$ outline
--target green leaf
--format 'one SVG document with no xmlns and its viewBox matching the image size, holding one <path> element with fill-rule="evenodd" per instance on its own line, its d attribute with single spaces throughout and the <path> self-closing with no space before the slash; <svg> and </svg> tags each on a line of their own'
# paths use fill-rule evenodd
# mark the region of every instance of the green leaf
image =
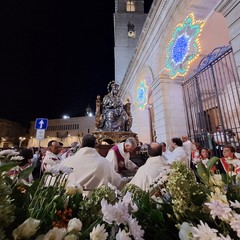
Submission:
<svg viewBox="0 0 240 240">
<path fill-rule="evenodd" d="M 215 156 L 211 158 L 210 158 L 206 165 L 207 165 L 207 167 L 210 171 L 213 165 L 214 166 L 219 159 L 219 158 Z"/>
<path fill-rule="evenodd" d="M 203 181 L 206 185 L 209 181 L 210 174 L 208 168 L 206 168 L 204 164 L 203 165 L 202 161 L 199 161 L 198 165 L 197 163 L 197 171 L 198 175 L 202 181 Z"/>
<path fill-rule="evenodd" d="M 17 166 L 18 164 L 14 162 L 8 162 L 6 163 L 2 163 L 2 165 L 0 167 L 0 172 L 8 171 Z"/>
<path fill-rule="evenodd" d="M 18 178 L 20 179 L 18 180 L 24 179 L 28 177 L 29 177 L 29 176 L 32 172 L 34 168 L 34 166 L 30 166 L 32 167 L 29 167 L 20 172 Z"/>
</svg>

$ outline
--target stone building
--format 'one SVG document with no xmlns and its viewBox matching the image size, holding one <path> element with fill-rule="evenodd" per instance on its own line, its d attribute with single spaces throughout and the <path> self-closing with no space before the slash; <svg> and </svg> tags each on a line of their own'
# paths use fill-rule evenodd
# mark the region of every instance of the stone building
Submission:
<svg viewBox="0 0 240 240">
<path fill-rule="evenodd" d="M 88 133 L 92 133 L 94 129 L 95 119 L 92 115 L 92 117 L 88 116 L 83 116 L 85 117 L 76 117 L 64 119 L 49 119 L 48 121 L 48 125 L 44 135 L 45 135 L 43 140 L 40 140 L 36 139 L 37 130 L 35 128 L 35 121 L 31 121 L 31 126 L 29 131 L 28 142 L 28 147 L 38 147 L 39 145 L 43 147 L 46 147 L 48 142 L 51 140 L 55 139 L 61 142 L 62 142 L 64 147 L 69 147 L 73 142 L 77 142 L 81 144 L 82 139 L 83 135 L 87 134 Z"/>
<path fill-rule="evenodd" d="M 147 17 L 142 15 L 142 19 L 146 19 L 132 55 L 128 61 L 128 65 L 124 74 L 119 68 L 115 68 L 115 77 L 121 84 L 121 95 L 123 100 L 129 98 L 132 104 L 133 125 L 132 130 L 137 133 L 140 141 L 149 142 L 155 138 L 159 141 L 169 142 L 172 137 L 179 137 L 187 133 L 193 141 L 198 134 L 205 137 L 215 131 L 216 125 L 221 124 L 227 132 L 228 128 L 236 133 L 235 144 L 239 143 L 240 125 L 240 100 L 239 96 L 240 52 L 240 19 L 239 15 L 240 7 L 240 0 L 154 0 Z M 116 0 L 115 21 L 115 38 L 119 36 L 117 26 L 125 24 L 132 19 L 133 12 L 126 11 L 128 2 L 138 5 L 138 1 Z M 121 61 L 117 58 L 121 56 L 119 48 L 116 44 L 120 41 L 115 41 L 115 48 L 119 49 L 115 57 L 116 64 Z M 130 41 L 126 30 L 125 35 L 121 34 L 121 38 L 125 38 L 125 43 Z M 124 11 L 124 21 L 117 17 L 120 11 Z"/>
<path fill-rule="evenodd" d="M 13 148 L 21 146 L 22 145 L 23 146 L 28 142 L 24 141 L 27 139 L 23 137 L 25 137 L 27 133 L 27 129 L 18 123 L 8 120 L 4 119 L 0 119 L 0 148 L 6 149 L 7 148 Z"/>
</svg>

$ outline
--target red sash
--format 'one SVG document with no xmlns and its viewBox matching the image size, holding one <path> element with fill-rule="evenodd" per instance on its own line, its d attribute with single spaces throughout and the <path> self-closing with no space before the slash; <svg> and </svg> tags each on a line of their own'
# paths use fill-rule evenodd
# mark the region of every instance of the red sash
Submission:
<svg viewBox="0 0 240 240">
<path fill-rule="evenodd" d="M 232 168 L 229 167 L 230 164 L 227 163 L 226 158 L 222 157 L 220 160 L 221 163 L 224 169 L 224 170 L 226 173 L 231 172 L 239 173 L 240 172 L 240 168 L 235 168 L 237 167 L 232 166 Z"/>
<path fill-rule="evenodd" d="M 117 145 L 116 145 L 112 147 L 112 149 L 115 153 L 117 158 L 118 169 L 118 173 L 121 173 L 122 171 L 122 170 L 126 169 L 125 166 L 125 164 L 124 159 L 120 153 Z M 121 167 L 120 163 L 124 162 L 122 163 L 124 163 L 123 167 Z"/>
</svg>

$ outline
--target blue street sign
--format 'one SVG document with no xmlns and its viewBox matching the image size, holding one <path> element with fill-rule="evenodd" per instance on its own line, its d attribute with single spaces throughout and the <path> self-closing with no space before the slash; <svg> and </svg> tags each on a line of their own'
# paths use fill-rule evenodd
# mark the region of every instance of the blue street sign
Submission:
<svg viewBox="0 0 240 240">
<path fill-rule="evenodd" d="M 35 124 L 35 129 L 47 129 L 48 123 L 48 119 L 44 118 L 37 118 Z"/>
</svg>

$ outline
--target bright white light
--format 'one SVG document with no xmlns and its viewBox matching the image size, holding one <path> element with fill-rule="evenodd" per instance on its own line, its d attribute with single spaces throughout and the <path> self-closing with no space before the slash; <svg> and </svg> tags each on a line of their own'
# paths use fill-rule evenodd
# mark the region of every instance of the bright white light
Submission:
<svg viewBox="0 0 240 240">
<path fill-rule="evenodd" d="M 90 111 L 88 114 L 89 117 L 92 117 L 93 115 L 92 111 L 91 113 Z"/>
<path fill-rule="evenodd" d="M 63 119 L 68 119 L 70 117 L 67 115 L 63 115 Z"/>
</svg>

